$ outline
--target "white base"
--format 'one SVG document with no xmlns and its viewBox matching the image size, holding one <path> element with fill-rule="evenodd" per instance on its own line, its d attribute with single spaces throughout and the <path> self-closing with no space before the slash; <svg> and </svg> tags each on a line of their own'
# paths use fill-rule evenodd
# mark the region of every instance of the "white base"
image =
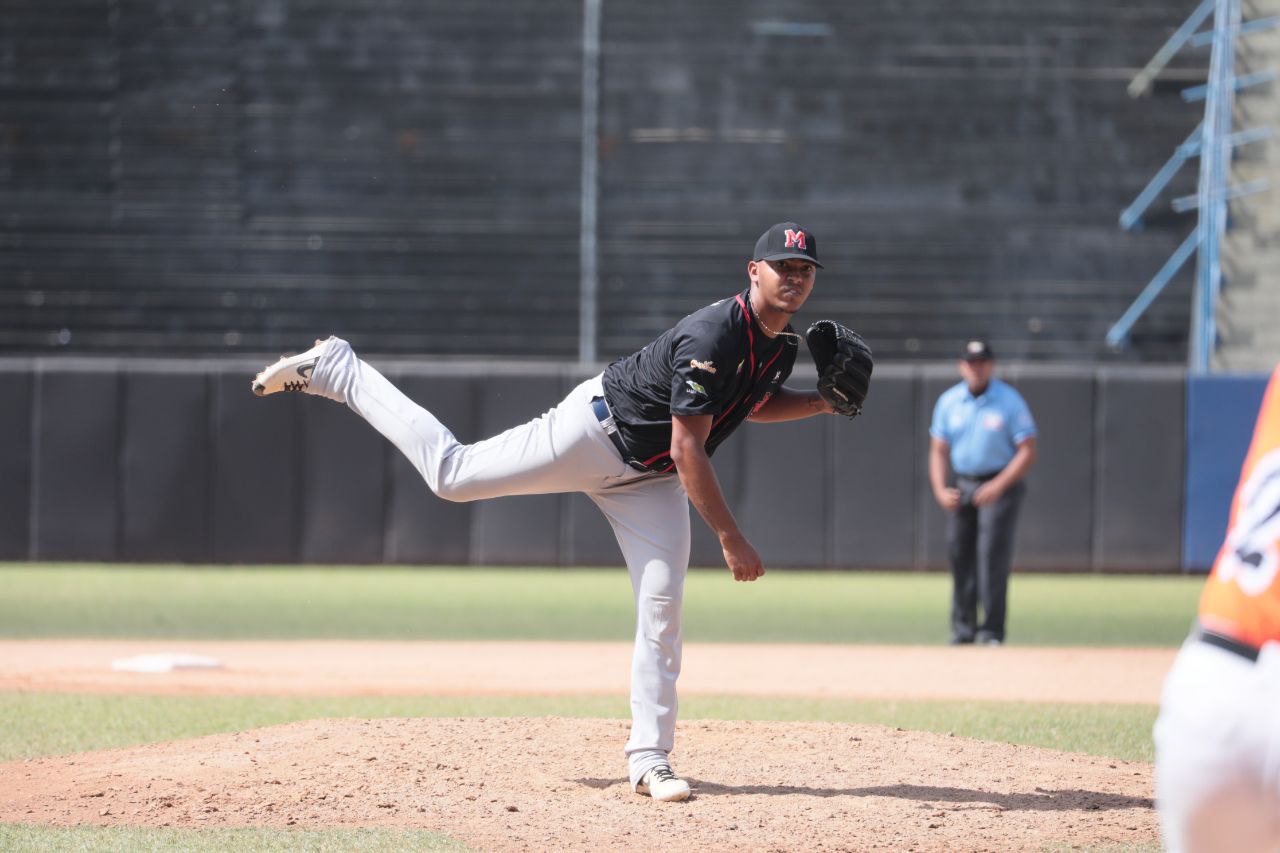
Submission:
<svg viewBox="0 0 1280 853">
<path fill-rule="evenodd" d="M 180 653 L 159 653 L 137 655 L 132 657 L 113 660 L 111 667 L 113 671 L 154 674 L 171 672 L 180 669 L 220 669 L 224 665 L 218 660 L 210 657 Z"/>
</svg>

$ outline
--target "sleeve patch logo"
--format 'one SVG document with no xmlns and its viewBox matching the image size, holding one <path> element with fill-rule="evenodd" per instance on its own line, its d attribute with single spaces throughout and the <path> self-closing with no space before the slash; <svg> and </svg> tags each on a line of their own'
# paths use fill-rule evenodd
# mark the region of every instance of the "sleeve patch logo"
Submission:
<svg viewBox="0 0 1280 853">
<path fill-rule="evenodd" d="M 690 366 L 694 369 L 703 371 L 714 375 L 716 372 L 713 362 L 709 361 L 704 362 L 696 359 L 691 359 Z"/>
<path fill-rule="evenodd" d="M 1219 559 L 1216 575 L 1221 582 L 1235 581 L 1247 596 L 1260 596 L 1272 585 L 1280 568 L 1280 450 L 1273 449 L 1258 461 L 1240 491 L 1240 500 L 1234 521 Z"/>
<path fill-rule="evenodd" d="M 696 396 L 700 395 L 703 396 L 707 396 L 707 391 L 701 384 L 693 380 L 686 380 L 686 384 L 689 388 L 692 394 Z"/>
</svg>

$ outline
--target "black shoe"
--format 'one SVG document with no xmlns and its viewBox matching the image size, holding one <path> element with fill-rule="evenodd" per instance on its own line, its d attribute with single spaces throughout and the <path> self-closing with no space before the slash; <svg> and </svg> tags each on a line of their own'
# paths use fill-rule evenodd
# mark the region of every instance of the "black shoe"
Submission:
<svg viewBox="0 0 1280 853">
<path fill-rule="evenodd" d="M 948 644 L 952 646 L 974 644 L 975 641 L 973 637 L 953 636 L 950 639 Z"/>
</svg>

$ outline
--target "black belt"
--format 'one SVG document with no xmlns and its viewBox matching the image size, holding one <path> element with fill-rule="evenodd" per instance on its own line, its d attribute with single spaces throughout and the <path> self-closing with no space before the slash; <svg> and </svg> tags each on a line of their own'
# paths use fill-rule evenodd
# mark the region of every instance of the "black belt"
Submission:
<svg viewBox="0 0 1280 853">
<path fill-rule="evenodd" d="M 977 475 L 957 474 L 956 476 L 958 480 L 963 480 L 979 482 L 986 482 L 995 478 L 1001 471 L 997 471 L 989 474 Z"/>
<path fill-rule="evenodd" d="M 1200 641 L 1237 655 L 1252 662 L 1256 662 L 1259 656 L 1259 649 L 1253 646 L 1230 637 L 1207 631 L 1201 630 L 1198 637 Z"/>
<path fill-rule="evenodd" d="M 643 463 L 632 455 L 622 439 L 615 421 L 604 398 L 599 396 L 591 398 L 591 407 L 593 411 L 610 440 L 618 451 L 622 459 L 631 467 L 637 470 L 648 473 L 660 472 L 664 469 L 653 468 Z"/>
</svg>

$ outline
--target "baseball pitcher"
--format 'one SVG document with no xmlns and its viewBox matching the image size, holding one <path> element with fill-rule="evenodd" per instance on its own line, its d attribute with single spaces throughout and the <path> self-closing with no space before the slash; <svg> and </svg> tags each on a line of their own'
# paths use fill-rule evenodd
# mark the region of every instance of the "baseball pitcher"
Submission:
<svg viewBox="0 0 1280 853">
<path fill-rule="evenodd" d="M 1280 524 L 1280 371 L 1277 367 L 1269 383 L 1232 505 L 1228 532 L 1201 597 L 1196 628 L 1182 648 L 1164 685 L 1160 714 L 1155 727 L 1157 804 L 1165 846 L 1171 851 L 1272 851 L 1280 849 Z"/>
<path fill-rule="evenodd" d="M 719 538 L 726 564 L 737 581 L 755 581 L 766 572 L 761 559 L 738 526 L 722 494 L 709 458 L 742 421 L 786 421 L 824 413 L 857 416 L 866 397 L 873 365 L 870 350 L 858 335 L 829 320 L 814 324 L 806 338 L 821 373 L 817 389 L 805 392 L 783 387 L 796 359 L 799 337 L 788 323 L 811 294 L 819 264 L 815 236 L 799 224 L 785 221 L 766 230 L 746 268 L 750 284 L 741 292 L 694 312 L 639 351 L 582 383 L 548 413 L 487 440 L 464 446 L 431 413 L 413 402 L 354 353 L 348 342 L 333 336 L 300 355 L 285 357 L 258 374 L 251 388 L 258 395 L 297 390 L 346 404 L 404 452 L 436 495 L 455 502 L 522 494 L 582 492 L 596 504 L 612 526 L 631 576 L 637 619 L 631 678 L 632 727 L 626 749 L 632 790 L 666 802 L 687 799 L 691 789 L 670 767 L 677 711 L 676 681 L 681 667 L 682 596 L 690 549 L 689 501 Z"/>
</svg>

